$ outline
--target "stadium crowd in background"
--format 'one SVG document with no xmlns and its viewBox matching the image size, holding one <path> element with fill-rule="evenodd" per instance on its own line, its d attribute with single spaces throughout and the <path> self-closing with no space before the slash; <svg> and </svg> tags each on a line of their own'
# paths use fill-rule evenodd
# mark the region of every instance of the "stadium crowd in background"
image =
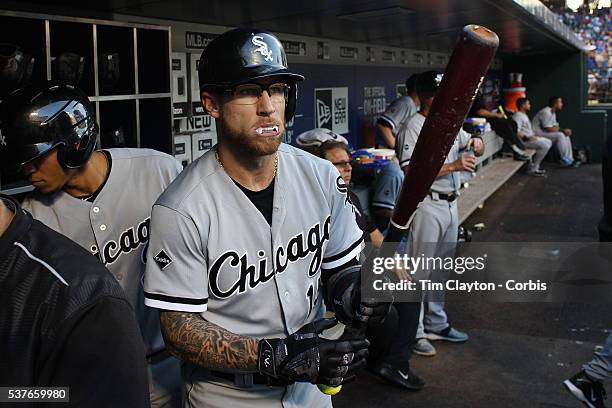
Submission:
<svg viewBox="0 0 612 408">
<path fill-rule="evenodd" d="M 561 16 L 564 23 L 574 30 L 580 39 L 586 43 L 589 48 L 587 60 L 589 101 L 593 103 L 612 103 L 612 12 L 610 7 L 596 8 L 591 5 L 585 4 L 574 11 L 567 7 L 557 11 Z"/>
</svg>

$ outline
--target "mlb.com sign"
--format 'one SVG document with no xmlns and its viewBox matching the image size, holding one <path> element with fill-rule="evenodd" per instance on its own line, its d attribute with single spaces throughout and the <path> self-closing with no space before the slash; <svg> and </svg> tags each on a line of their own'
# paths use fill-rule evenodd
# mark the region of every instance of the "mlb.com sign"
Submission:
<svg viewBox="0 0 612 408">
<path fill-rule="evenodd" d="M 348 87 L 342 87 L 340 88 L 319 88 L 315 89 L 315 126 L 321 128 L 327 128 L 339 134 L 343 134 L 348 133 L 349 129 L 348 124 Z"/>
</svg>

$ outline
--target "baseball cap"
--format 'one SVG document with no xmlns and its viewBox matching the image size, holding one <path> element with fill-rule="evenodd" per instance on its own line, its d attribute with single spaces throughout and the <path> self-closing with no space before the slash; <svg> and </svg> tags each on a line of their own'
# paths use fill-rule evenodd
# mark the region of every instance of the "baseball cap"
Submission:
<svg viewBox="0 0 612 408">
<path fill-rule="evenodd" d="M 297 144 L 301 147 L 317 147 L 326 142 L 332 140 L 344 143 L 344 144 L 348 145 L 348 140 L 344 137 L 326 128 L 315 128 L 302 133 L 298 136 L 296 140 Z"/>
<path fill-rule="evenodd" d="M 426 71 L 419 75 L 416 80 L 416 89 L 417 93 L 430 92 L 436 92 L 443 78 L 443 74 L 439 72 L 435 71 Z"/>
</svg>

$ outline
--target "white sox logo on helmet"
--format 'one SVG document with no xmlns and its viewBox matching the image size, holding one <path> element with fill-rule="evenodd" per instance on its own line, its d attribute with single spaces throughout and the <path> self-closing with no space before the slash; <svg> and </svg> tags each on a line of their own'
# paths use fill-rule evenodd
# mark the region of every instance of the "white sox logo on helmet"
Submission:
<svg viewBox="0 0 612 408">
<path fill-rule="evenodd" d="M 266 61 L 273 61 L 273 57 L 272 56 L 273 52 L 269 49 L 268 45 L 264 41 L 262 36 L 253 36 L 251 41 L 257 48 L 252 52 L 257 52 L 264 56 Z"/>
<path fill-rule="evenodd" d="M 436 86 L 440 86 L 441 83 L 443 78 L 444 74 L 437 74 L 435 78 Z"/>
</svg>

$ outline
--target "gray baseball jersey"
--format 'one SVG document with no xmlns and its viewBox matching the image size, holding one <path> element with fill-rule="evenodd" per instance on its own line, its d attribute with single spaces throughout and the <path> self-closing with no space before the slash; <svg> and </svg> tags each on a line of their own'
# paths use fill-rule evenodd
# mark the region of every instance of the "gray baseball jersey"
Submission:
<svg viewBox="0 0 612 408">
<path fill-rule="evenodd" d="M 145 263 L 144 255 L 149 237 L 149 228 L 151 209 L 154 202 L 175 177 L 181 172 L 182 166 L 171 156 L 154 150 L 121 148 L 108 150 L 112 159 L 111 171 L 105 184 L 93 203 L 73 197 L 63 191 L 50 194 L 41 194 L 36 192 L 26 198 L 23 205 L 35 218 L 78 243 L 100 259 L 119 282 L 135 310 L 145 342 L 148 355 L 165 348 L 159 327 L 158 314 L 156 310 L 144 307 L 142 281 Z"/>
<path fill-rule="evenodd" d="M 425 116 L 417 112 L 407 123 L 406 122 L 398 132 L 396 144 L 396 153 L 401 167 L 403 168 L 408 165 L 417 142 L 420 133 L 425 121 Z M 459 190 L 460 184 L 460 172 L 452 172 L 444 176 L 437 177 L 432 185 L 431 189 L 439 193 L 450 193 Z M 460 151 L 466 147 L 471 135 L 461 128 L 445 160 L 445 164 L 450 163 L 458 159 L 460 155 Z"/>
<path fill-rule="evenodd" d="M 274 188 L 272 226 L 218 163 L 213 149 L 191 164 L 170 186 L 155 204 L 152 214 L 152 231 L 145 280 L 145 304 L 162 309 L 200 313 L 204 319 L 234 333 L 259 338 L 285 337 L 322 315 L 323 309 L 320 281 L 321 270 L 341 267 L 357 256 L 362 248 L 362 233 L 356 223 L 353 207 L 347 195 L 348 189 L 332 163 L 282 143 L 278 152 L 278 168 Z M 246 407 L 331 406 L 331 400 L 310 383 L 297 383 L 288 387 L 255 386 L 246 390 L 234 388 L 226 383 L 220 386 L 206 378 L 206 370 L 190 366 L 189 376 L 184 378 L 186 387 L 190 389 L 189 402 L 198 407 Z"/>
<path fill-rule="evenodd" d="M 537 112 L 532 121 L 533 129 L 537 135 L 544 135 L 547 133 L 542 129 L 558 126 L 556 114 L 552 111 L 550 107 L 546 107 Z"/>
<path fill-rule="evenodd" d="M 418 111 L 418 107 L 410 96 L 403 96 L 394 100 L 391 104 L 381 116 L 380 119 L 388 124 L 391 128 L 394 135 L 397 135 L 399 128 L 413 116 Z M 377 144 L 386 146 L 386 143 L 381 135 L 377 134 Z"/>
<path fill-rule="evenodd" d="M 457 199 L 451 202 L 441 199 L 437 195 L 433 194 L 425 197 L 416 210 L 409 229 L 406 247 L 406 253 L 411 255 L 420 254 L 430 257 L 436 256 L 440 257 L 453 256 L 447 252 L 449 248 L 454 248 L 458 233 L 458 222 Z M 401 167 L 408 166 L 426 118 L 418 112 L 398 132 L 396 151 Z M 448 321 L 444 308 L 444 302 L 440 302 L 441 293 L 437 291 L 433 297 L 430 292 L 424 292 L 424 300 L 428 305 L 427 310 L 422 316 L 419 326 L 425 325 L 428 330 L 442 330 L 448 326 Z M 431 187 L 432 191 L 440 193 L 450 193 L 458 190 L 460 186 L 459 172 L 455 171 L 435 179 Z M 461 128 L 445 160 L 445 164 L 453 162 L 459 158 L 460 150 L 466 147 L 471 135 Z M 443 271 L 435 269 L 427 272 L 427 278 L 439 283 L 444 283 L 447 277 Z M 437 245 L 441 242 L 446 242 L 446 245 Z"/>
<path fill-rule="evenodd" d="M 372 198 L 371 206 L 389 209 L 394 209 L 398 197 L 404 180 L 404 172 L 396 161 L 392 159 L 377 177 Z"/>
<path fill-rule="evenodd" d="M 521 111 L 519 111 L 513 114 L 512 119 L 517 125 L 518 131 L 521 135 L 528 136 L 534 136 L 535 134 L 532 127 L 531 122 L 527 114 Z"/>
</svg>

